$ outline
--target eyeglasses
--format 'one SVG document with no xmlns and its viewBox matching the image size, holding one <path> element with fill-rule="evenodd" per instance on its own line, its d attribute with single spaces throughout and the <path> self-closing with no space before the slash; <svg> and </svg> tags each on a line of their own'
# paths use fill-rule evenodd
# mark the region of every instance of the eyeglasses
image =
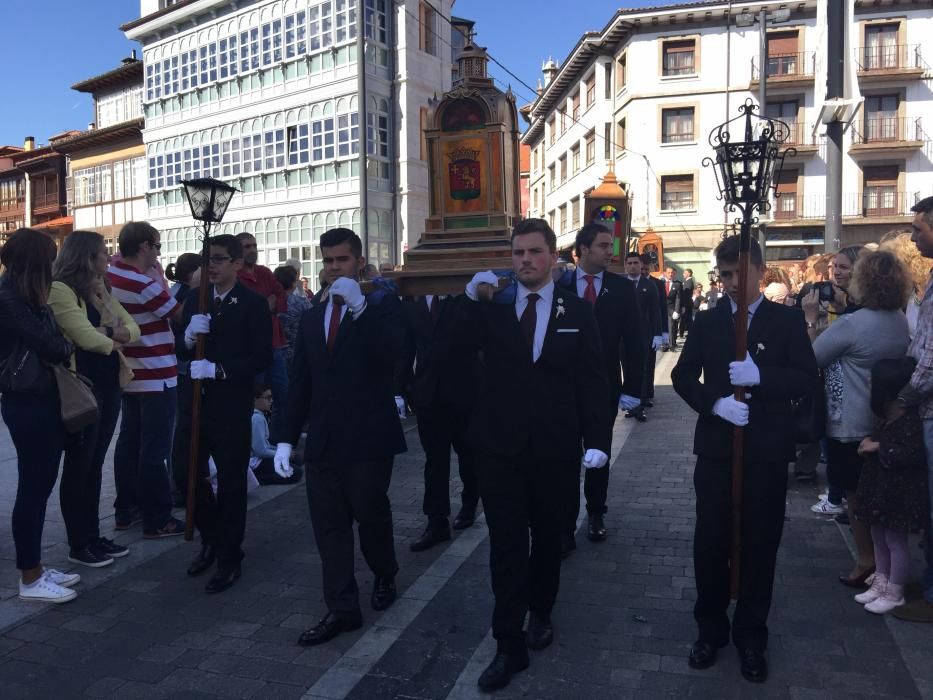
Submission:
<svg viewBox="0 0 933 700">
<path fill-rule="evenodd" d="M 208 258 L 210 263 L 217 264 L 222 264 L 227 261 L 232 260 L 232 256 L 213 255 Z"/>
<path fill-rule="evenodd" d="M 161 242 L 159 242 L 149 241 L 150 246 L 160 251 L 162 246 Z"/>
</svg>

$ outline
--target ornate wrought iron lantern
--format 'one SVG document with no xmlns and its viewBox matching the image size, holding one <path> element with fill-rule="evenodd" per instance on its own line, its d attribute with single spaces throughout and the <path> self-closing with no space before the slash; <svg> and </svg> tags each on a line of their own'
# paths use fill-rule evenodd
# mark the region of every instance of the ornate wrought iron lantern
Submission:
<svg viewBox="0 0 933 700">
<path fill-rule="evenodd" d="M 222 181 L 212 178 L 196 178 L 180 181 L 184 187 L 193 218 L 208 224 L 221 222 L 233 195 L 238 190 Z"/>
</svg>

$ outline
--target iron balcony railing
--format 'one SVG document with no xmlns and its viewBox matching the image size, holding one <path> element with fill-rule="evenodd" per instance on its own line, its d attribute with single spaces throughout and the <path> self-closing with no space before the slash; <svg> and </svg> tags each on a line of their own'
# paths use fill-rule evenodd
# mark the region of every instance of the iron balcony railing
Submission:
<svg viewBox="0 0 933 700">
<path fill-rule="evenodd" d="M 847 219 L 912 216 L 910 209 L 919 199 L 919 193 L 898 192 L 895 187 L 881 186 L 870 186 L 858 193 L 847 193 L 843 195 L 842 216 Z M 826 195 L 800 195 L 789 191 L 773 199 L 770 217 L 775 221 L 812 220 L 826 220 Z"/>
<path fill-rule="evenodd" d="M 804 148 L 811 147 L 819 146 L 818 137 L 813 135 L 813 125 L 805 123 L 801 121 L 781 119 L 787 126 L 786 139 L 783 144 L 786 147 Z"/>
<path fill-rule="evenodd" d="M 925 136 L 921 126 L 921 118 L 902 117 L 872 116 L 869 112 L 866 118 L 856 123 L 853 127 L 853 143 L 859 144 L 886 143 L 892 143 L 910 141 L 925 141 Z"/>
<path fill-rule="evenodd" d="M 767 78 L 800 77 L 807 77 L 815 75 L 815 52 L 798 52 L 794 53 L 769 55 L 767 59 Z M 757 82 L 760 78 L 760 66 L 758 58 L 752 58 L 752 80 Z"/>
<path fill-rule="evenodd" d="M 917 44 L 885 44 L 859 47 L 856 51 L 856 60 L 858 71 L 862 73 L 876 71 L 905 70 L 921 69 L 925 67 L 921 52 L 921 46 Z"/>
</svg>

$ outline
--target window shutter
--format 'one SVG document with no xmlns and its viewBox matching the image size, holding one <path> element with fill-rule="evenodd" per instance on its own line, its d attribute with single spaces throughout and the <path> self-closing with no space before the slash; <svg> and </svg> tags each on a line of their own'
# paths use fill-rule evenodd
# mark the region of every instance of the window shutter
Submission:
<svg viewBox="0 0 933 700">
<path fill-rule="evenodd" d="M 767 48 L 769 56 L 775 56 L 793 54 L 798 53 L 798 31 L 790 32 L 775 32 L 767 34 Z"/>
</svg>

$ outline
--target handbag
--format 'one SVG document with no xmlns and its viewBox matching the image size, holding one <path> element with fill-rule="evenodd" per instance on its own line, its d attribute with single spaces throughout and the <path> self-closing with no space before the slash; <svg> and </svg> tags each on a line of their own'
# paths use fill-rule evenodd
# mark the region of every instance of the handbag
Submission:
<svg viewBox="0 0 933 700">
<path fill-rule="evenodd" d="M 66 433 L 77 433 L 98 420 L 99 414 L 97 402 L 92 390 L 92 383 L 86 378 L 60 364 L 56 364 L 52 367 L 58 387 L 60 399 L 61 414 Z"/>
<path fill-rule="evenodd" d="M 36 353 L 20 341 L 14 347 L 7 357 L 0 361 L 0 393 L 18 393 L 34 395 L 40 395 L 47 394 L 51 388 L 47 370 Z"/>
<path fill-rule="evenodd" d="M 819 386 L 807 395 L 791 401 L 795 442 L 799 444 L 810 444 L 818 442 L 826 435 L 827 414 L 823 380 L 821 373 Z"/>
</svg>

